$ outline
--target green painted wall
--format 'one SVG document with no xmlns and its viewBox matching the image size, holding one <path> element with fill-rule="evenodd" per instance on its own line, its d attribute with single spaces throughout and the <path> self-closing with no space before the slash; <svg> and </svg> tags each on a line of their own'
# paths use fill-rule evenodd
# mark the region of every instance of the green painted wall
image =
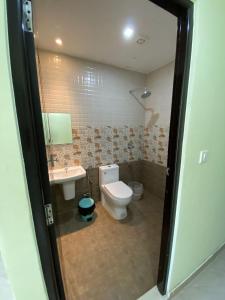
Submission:
<svg viewBox="0 0 225 300">
<path fill-rule="evenodd" d="M 1 189 L 0 204 L 0 250 L 11 286 L 15 296 L 16 300 L 43 300 L 48 299 L 43 279 L 35 236 L 34 229 L 28 195 L 23 162 L 17 124 L 11 80 L 9 65 L 8 44 L 7 38 L 5 1 L 0 1 L 0 96 L 0 101 L 1 105 L 0 112 L 0 123 L 1 157 L 0 172 L 1 176 L 0 185 Z"/>
<path fill-rule="evenodd" d="M 173 290 L 193 272 L 225 242 L 225 38 L 225 0 L 195 0 L 193 48 L 188 96 L 187 113 L 182 158 L 181 178 L 179 187 L 177 217 L 169 283 L 169 291 Z M 208 163 L 201 165 L 197 164 L 200 149 L 209 149 Z"/>
</svg>

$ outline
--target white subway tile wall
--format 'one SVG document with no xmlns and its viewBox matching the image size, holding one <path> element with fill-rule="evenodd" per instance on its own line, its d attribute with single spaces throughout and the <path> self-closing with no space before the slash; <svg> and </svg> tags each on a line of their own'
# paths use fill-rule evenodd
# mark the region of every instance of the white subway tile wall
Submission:
<svg viewBox="0 0 225 300">
<path fill-rule="evenodd" d="M 62 167 L 66 165 L 82 164 L 86 168 L 92 168 L 104 164 L 117 163 L 145 159 L 162 165 L 166 165 L 167 155 L 168 133 L 168 126 L 163 128 L 158 124 L 154 124 L 153 128 L 144 128 L 146 114 L 144 110 L 129 93 L 129 90 L 146 86 L 147 75 L 125 70 L 102 64 L 40 50 L 38 59 L 39 65 L 39 80 L 41 91 L 42 110 L 45 112 L 61 112 L 70 113 L 72 117 L 73 145 L 62 145 L 48 146 L 47 149 L 48 154 L 55 154 L 59 159 L 54 168 Z"/>
<path fill-rule="evenodd" d="M 128 71 L 102 64 L 58 54 L 43 51 L 39 51 L 41 87 L 42 91 L 43 110 L 47 112 L 70 112 L 72 115 L 72 126 L 76 127 L 89 125 L 94 127 L 105 126 L 135 126 L 144 125 L 144 121 L 145 113 L 143 109 L 133 98 L 129 93 L 129 90 L 139 87 L 145 86 L 146 75 L 140 73 Z"/>
</svg>

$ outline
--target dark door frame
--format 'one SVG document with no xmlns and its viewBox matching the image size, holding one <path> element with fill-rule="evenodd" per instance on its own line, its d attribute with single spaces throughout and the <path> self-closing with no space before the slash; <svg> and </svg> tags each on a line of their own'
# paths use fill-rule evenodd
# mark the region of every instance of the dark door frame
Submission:
<svg viewBox="0 0 225 300">
<path fill-rule="evenodd" d="M 32 32 L 25 32 L 22 27 L 22 0 L 7 0 L 7 7 L 9 42 L 11 68 L 16 107 L 19 128 L 28 187 L 36 235 L 40 256 L 41 263 L 49 299 L 54 300 L 64 300 L 65 297 L 61 274 L 54 230 L 53 226 L 47 226 L 44 205 L 52 202 L 51 198 L 44 138 L 42 123 L 40 102 L 35 55 L 34 41 Z M 179 175 L 184 122 L 191 50 L 193 19 L 193 3 L 188 0 L 149 0 L 176 16 L 178 20 L 177 42 L 172 104 L 168 155 L 168 163 L 169 175 L 167 175 L 162 234 L 158 280 L 157 285 L 161 294 L 165 294 L 166 292 L 174 226 L 176 206 L 176 198 Z"/>
<path fill-rule="evenodd" d="M 184 126 L 186 107 L 186 103 L 191 55 L 193 23 L 193 3 L 188 0 L 176 0 L 172 1 L 160 0 L 150 0 L 153 2 L 173 14 L 178 18 L 177 39 L 175 65 L 172 101 L 169 138 L 167 168 L 166 189 L 165 194 L 163 220 L 160 255 L 158 274 L 157 285 L 159 290 L 162 295 L 165 295 L 167 291 L 167 287 L 171 254 L 172 248 L 173 238 L 175 219 L 179 178 L 183 137 Z"/>
</svg>

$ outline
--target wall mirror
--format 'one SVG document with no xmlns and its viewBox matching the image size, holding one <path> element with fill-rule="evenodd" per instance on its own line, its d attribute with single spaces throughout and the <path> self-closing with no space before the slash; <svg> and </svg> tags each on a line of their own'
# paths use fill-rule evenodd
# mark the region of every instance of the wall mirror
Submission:
<svg viewBox="0 0 225 300">
<path fill-rule="evenodd" d="M 67 144 L 71 144 L 72 142 L 72 130 L 71 119 L 71 115 L 67 113 L 42 113 L 43 125 L 44 130 L 45 142 L 46 145 Z"/>
</svg>

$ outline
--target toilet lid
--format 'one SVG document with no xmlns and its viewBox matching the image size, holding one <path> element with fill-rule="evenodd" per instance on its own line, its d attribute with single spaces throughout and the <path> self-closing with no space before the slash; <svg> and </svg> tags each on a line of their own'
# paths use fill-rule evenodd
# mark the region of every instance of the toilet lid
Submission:
<svg viewBox="0 0 225 300">
<path fill-rule="evenodd" d="M 123 199 L 128 198 L 132 196 L 132 191 L 130 187 L 125 184 L 125 183 L 121 181 L 117 181 L 117 182 L 110 183 L 105 185 L 105 189 L 114 197 L 118 199 Z"/>
</svg>

